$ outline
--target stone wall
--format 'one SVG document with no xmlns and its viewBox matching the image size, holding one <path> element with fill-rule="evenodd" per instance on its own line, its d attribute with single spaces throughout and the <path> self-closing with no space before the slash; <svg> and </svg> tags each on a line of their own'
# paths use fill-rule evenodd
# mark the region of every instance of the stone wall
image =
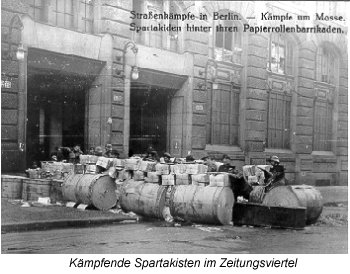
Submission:
<svg viewBox="0 0 350 274">
<path fill-rule="evenodd" d="M 225 153 L 229 154 L 237 167 L 247 164 L 263 164 L 268 156 L 278 155 L 286 168 L 287 178 L 295 183 L 318 184 L 347 184 L 348 148 L 348 77 L 346 37 L 331 36 L 299 35 L 291 38 L 296 42 L 295 69 L 293 84 L 291 123 L 291 146 L 289 150 L 272 150 L 266 147 L 268 96 L 268 80 L 271 75 L 266 69 L 268 58 L 268 35 L 253 34 L 245 33 L 242 42 L 242 65 L 240 69 L 239 136 L 238 146 L 227 146 L 208 144 L 208 115 L 211 103 L 208 94 L 210 82 L 205 80 L 208 60 L 213 58 L 213 33 L 199 33 L 184 31 L 178 38 L 179 52 L 175 53 L 165 50 L 139 45 L 143 50 L 143 56 L 138 56 L 143 65 L 150 59 L 148 68 L 175 74 L 164 61 L 171 62 L 190 60 L 182 65 L 186 70 L 187 79 L 178 92 L 178 104 L 184 100 L 182 114 L 177 114 L 185 120 L 175 125 L 184 127 L 183 136 L 175 135 L 181 144 L 182 154 L 186 154 L 189 149 L 198 158 L 208 153 L 218 159 Z M 89 144 L 97 145 L 97 138 L 103 142 L 111 142 L 114 148 L 127 154 L 129 138 L 130 76 L 131 62 L 123 66 L 123 57 L 126 43 L 135 39 L 135 34 L 130 31 L 129 26 L 131 22 L 130 12 L 133 8 L 133 1 L 125 0 L 97 0 L 95 35 L 109 34 L 113 37 L 112 54 L 101 74 L 96 80 L 89 94 L 94 110 L 91 114 L 91 127 L 89 127 Z M 5 55 L 9 45 L 9 23 L 14 14 L 24 15 L 28 9 L 24 1 L 15 1 L 3 0 L 2 5 L 2 80 L 11 81 L 11 88 L 2 87 L 2 168 L 7 171 L 16 167 L 16 159 L 25 158 L 19 147 L 20 141 L 24 139 L 24 120 L 18 117 L 24 117 L 23 92 L 24 88 L 18 81 L 20 67 L 18 61 L 6 59 Z M 314 101 L 316 89 L 315 78 L 316 50 L 325 40 L 337 47 L 341 58 L 338 83 L 335 89 L 334 142 L 332 151 L 324 153 L 313 152 L 313 129 Z M 266 7 L 261 3 L 245 2 L 213 1 L 205 3 L 200 12 L 206 12 L 209 18 L 207 22 L 197 19 L 190 23 L 196 26 L 212 24 L 211 17 L 212 13 L 221 9 L 231 10 L 245 18 L 254 15 L 261 9 Z M 179 9 L 198 13 L 197 6 L 190 1 L 178 2 Z M 231 75 L 238 67 L 218 63 L 221 73 Z M 169 37 L 163 36 L 163 44 L 169 48 Z M 13 37 L 18 44 L 19 38 L 15 29 Z M 158 64 L 153 63 L 155 56 L 158 56 Z M 169 140 L 167 146 L 172 146 L 173 140 Z M 106 122 L 112 117 L 112 125 Z M 102 131 L 102 136 L 97 136 Z"/>
<path fill-rule="evenodd" d="M 27 8 L 20 0 L 14 1 L 2 1 L 1 22 L 1 60 L 2 74 L 1 101 L 2 105 L 1 114 L 1 142 L 2 170 L 13 171 L 24 168 L 24 161 L 19 160 L 24 158 L 24 153 L 20 148 L 20 144 L 24 138 L 23 134 L 24 122 L 21 118 L 23 115 L 23 97 L 24 87 L 19 83 L 20 65 L 16 58 L 16 53 L 17 47 L 20 42 L 20 26 L 18 21 L 14 21 L 11 35 L 10 32 L 10 22 L 15 15 L 20 15 L 26 12 Z"/>
</svg>

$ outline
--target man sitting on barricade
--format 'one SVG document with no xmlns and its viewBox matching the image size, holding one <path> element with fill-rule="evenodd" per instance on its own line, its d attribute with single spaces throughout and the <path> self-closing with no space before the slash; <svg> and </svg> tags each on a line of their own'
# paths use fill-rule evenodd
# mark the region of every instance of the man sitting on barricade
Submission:
<svg viewBox="0 0 350 274">
<path fill-rule="evenodd" d="M 244 179 L 242 173 L 241 173 L 237 170 L 235 166 L 231 165 L 231 161 L 232 159 L 226 154 L 224 154 L 222 159 L 223 163 L 224 164 L 219 167 L 218 172 L 223 172 L 228 173 L 230 177 L 231 187 L 234 194 L 236 201 L 238 196 L 243 196 L 243 198 L 248 199 L 249 195 L 252 190 L 252 186 L 249 185 Z"/>
</svg>

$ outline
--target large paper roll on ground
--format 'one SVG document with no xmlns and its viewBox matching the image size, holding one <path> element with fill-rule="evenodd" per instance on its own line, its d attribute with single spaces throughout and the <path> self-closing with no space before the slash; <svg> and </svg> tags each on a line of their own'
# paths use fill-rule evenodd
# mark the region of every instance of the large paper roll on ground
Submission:
<svg viewBox="0 0 350 274">
<path fill-rule="evenodd" d="M 92 205 L 101 210 L 107 210 L 111 208 L 116 205 L 117 199 L 115 189 L 116 191 L 116 185 L 112 178 L 105 174 L 74 174 L 67 178 L 62 187 L 62 193 L 65 200 L 90 205 Z"/>
<path fill-rule="evenodd" d="M 319 191 L 312 186 L 304 185 L 294 185 L 292 186 L 282 186 L 276 187 L 267 192 L 262 202 L 263 205 L 270 206 L 296 207 L 306 207 L 306 224 L 312 224 L 316 222 L 322 211 L 323 207 L 322 197 Z"/>
<path fill-rule="evenodd" d="M 23 179 L 26 179 L 26 177 L 16 176 L 6 175 L 2 175 L 1 178 L 1 196 L 2 198 L 15 199 L 21 199 L 22 197 Z"/>
<path fill-rule="evenodd" d="M 38 200 L 39 197 L 50 197 L 51 189 L 51 180 L 49 179 L 34 179 L 26 178 L 28 179 L 23 179 L 23 183 L 22 198 L 24 200 L 33 201 Z"/>
<path fill-rule="evenodd" d="M 122 209 L 127 212 L 131 211 L 138 214 L 149 217 L 163 219 L 162 213 L 165 205 L 165 198 L 167 187 L 161 186 L 157 184 L 149 183 L 145 183 L 144 181 L 140 181 L 128 180 L 122 186 L 119 200 Z"/>
<path fill-rule="evenodd" d="M 234 196 L 230 187 L 207 187 L 191 185 L 180 185 L 174 187 L 170 197 L 170 211 L 172 216 L 195 222 L 218 224 L 229 224 L 232 220 L 232 211 L 234 203 Z"/>
</svg>

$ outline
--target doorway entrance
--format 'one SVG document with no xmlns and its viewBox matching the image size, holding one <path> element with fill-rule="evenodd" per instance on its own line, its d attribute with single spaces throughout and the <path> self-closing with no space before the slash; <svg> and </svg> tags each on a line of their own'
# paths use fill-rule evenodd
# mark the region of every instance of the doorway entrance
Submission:
<svg viewBox="0 0 350 274">
<path fill-rule="evenodd" d="M 39 71 L 30 69 L 28 73 L 27 121 L 27 166 L 29 166 L 35 161 L 50 160 L 50 154 L 56 151 L 58 147 L 72 147 L 75 145 L 80 145 L 84 149 L 85 102 L 85 91 L 88 87 L 82 84 L 83 78 L 79 79 L 75 76 L 60 74 L 48 74 L 47 71 L 40 73 Z"/>
<path fill-rule="evenodd" d="M 26 112 L 27 116 L 25 137 L 26 135 L 26 163 L 28 168 L 35 162 L 50 160 L 52 153 L 56 152 L 58 147 L 72 147 L 79 144 L 83 151 L 86 144 L 87 121 L 90 107 L 89 97 L 93 81 L 98 77 L 105 63 L 98 60 L 83 58 L 78 56 L 68 55 L 33 48 L 29 48 L 28 52 L 27 75 L 27 91 Z"/>
<path fill-rule="evenodd" d="M 176 90 L 164 88 L 157 86 L 145 85 L 138 83 L 132 83 L 131 87 L 130 104 L 130 139 L 129 143 L 130 153 L 139 154 L 145 153 L 147 149 L 151 147 L 162 155 L 167 149 L 168 113 L 171 99 Z"/>
</svg>

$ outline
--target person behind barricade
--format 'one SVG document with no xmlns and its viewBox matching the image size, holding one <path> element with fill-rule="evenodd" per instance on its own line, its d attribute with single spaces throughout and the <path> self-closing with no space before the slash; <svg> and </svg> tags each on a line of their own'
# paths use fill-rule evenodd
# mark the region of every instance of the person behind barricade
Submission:
<svg viewBox="0 0 350 274">
<path fill-rule="evenodd" d="M 148 159 L 155 162 L 160 162 L 160 159 L 157 152 L 155 150 L 151 150 L 153 151 L 150 151 L 149 157 Z"/>
<path fill-rule="evenodd" d="M 232 159 L 226 154 L 224 154 L 222 158 L 223 165 L 219 166 L 218 172 L 224 172 L 229 174 L 231 184 L 231 188 L 233 192 L 236 201 L 238 197 L 241 196 L 246 199 L 249 199 L 249 195 L 252 190 L 252 186 L 249 185 L 244 179 L 242 173 L 237 170 L 236 167 L 231 164 Z"/>
<path fill-rule="evenodd" d="M 58 151 L 57 155 L 58 161 L 67 162 L 69 161 L 71 154 L 71 149 L 67 147 L 61 147 L 57 149 L 59 150 Z"/>
<path fill-rule="evenodd" d="M 268 161 L 270 162 L 272 166 L 270 169 L 270 171 L 266 171 L 264 172 L 266 177 L 267 177 L 267 185 L 271 190 L 271 187 L 280 186 L 285 185 L 285 169 L 283 165 L 280 165 L 280 161 L 278 157 L 276 156 L 271 156 L 271 157 Z"/>
<path fill-rule="evenodd" d="M 113 149 L 112 144 L 106 144 L 105 147 L 105 151 L 102 156 L 107 158 L 111 158 L 112 151 Z"/>
<path fill-rule="evenodd" d="M 218 170 L 218 172 L 225 172 L 233 174 L 237 174 L 238 173 L 235 167 L 236 166 L 231 165 L 231 163 L 232 159 L 226 154 L 224 154 L 222 158 L 223 165 L 220 166 Z"/>
<path fill-rule="evenodd" d="M 83 151 L 81 150 L 80 145 L 75 145 L 73 148 L 72 153 L 73 151 L 74 155 L 75 163 L 79 163 L 80 155 L 83 155 Z"/>
<path fill-rule="evenodd" d="M 191 155 L 187 155 L 185 159 L 185 162 L 188 163 L 194 163 L 195 162 L 195 158 Z"/>
<path fill-rule="evenodd" d="M 95 147 L 90 147 L 88 153 L 88 155 L 95 155 Z"/>
<path fill-rule="evenodd" d="M 111 153 L 111 158 L 119 158 L 120 156 L 119 152 L 116 150 L 112 150 Z"/>
<path fill-rule="evenodd" d="M 58 160 L 58 147 L 55 147 L 55 151 L 51 152 L 50 155 L 50 161 L 54 161 L 57 162 Z"/>
<path fill-rule="evenodd" d="M 103 151 L 101 146 L 96 146 L 95 149 L 94 154 L 95 156 L 99 156 L 99 157 L 103 155 Z"/>
<path fill-rule="evenodd" d="M 204 164 L 208 166 L 208 172 L 217 172 L 218 169 L 217 166 L 213 160 L 210 155 L 206 155 L 200 159 L 203 160 Z"/>
<path fill-rule="evenodd" d="M 153 148 L 152 150 L 150 146 L 146 151 L 143 158 L 144 161 L 150 161 L 151 159 L 151 151 L 153 151 Z"/>
<path fill-rule="evenodd" d="M 165 163 L 172 163 L 171 158 L 172 158 L 170 154 L 167 152 L 166 151 L 163 155 L 164 164 Z"/>
<path fill-rule="evenodd" d="M 75 154 L 73 150 L 73 148 L 68 148 L 69 150 L 69 157 L 68 162 L 70 163 L 74 163 L 72 164 L 76 163 L 76 158 Z"/>
</svg>

